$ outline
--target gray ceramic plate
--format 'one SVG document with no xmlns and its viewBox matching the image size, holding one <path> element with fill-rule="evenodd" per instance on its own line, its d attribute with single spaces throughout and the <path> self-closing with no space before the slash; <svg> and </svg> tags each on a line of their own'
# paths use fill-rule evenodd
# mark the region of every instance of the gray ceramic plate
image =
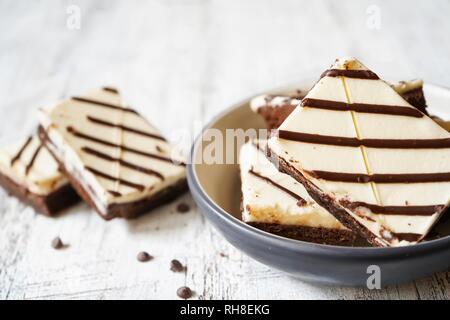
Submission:
<svg viewBox="0 0 450 320">
<path fill-rule="evenodd" d="M 212 142 L 204 135 L 205 131 L 196 139 L 191 151 L 191 163 L 188 167 L 188 180 L 192 194 L 200 209 L 207 218 L 231 244 L 262 263 L 302 279 L 318 283 L 357 286 L 366 286 L 367 280 L 372 271 L 369 267 L 374 265 L 380 268 L 382 286 L 408 281 L 426 276 L 436 272 L 450 269 L 450 236 L 443 236 L 439 239 L 427 241 L 413 246 L 396 248 L 344 247 L 314 244 L 276 236 L 247 225 L 240 220 L 240 188 L 239 169 L 237 164 L 205 164 L 200 162 L 204 149 Z M 249 98 L 231 107 L 211 121 L 204 130 L 214 128 L 222 132 L 228 129 L 264 128 L 264 124 L 258 115 L 254 114 L 249 107 Z M 443 118 L 450 119 L 450 90 L 434 85 L 425 85 L 425 92 L 430 112 Z M 311 81 L 305 83 L 269 91 L 273 93 L 288 92 L 293 88 L 309 89 Z M 440 234 L 450 234 L 450 218 L 447 222 L 442 222 L 439 226 Z M 238 150 L 240 146 L 236 145 L 234 150 Z"/>
</svg>

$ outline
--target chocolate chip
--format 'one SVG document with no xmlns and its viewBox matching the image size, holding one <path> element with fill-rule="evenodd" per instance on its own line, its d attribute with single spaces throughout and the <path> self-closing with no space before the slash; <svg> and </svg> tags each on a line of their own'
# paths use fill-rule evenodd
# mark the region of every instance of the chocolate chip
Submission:
<svg viewBox="0 0 450 320">
<path fill-rule="evenodd" d="M 51 245 L 54 249 L 60 249 L 64 247 L 64 245 L 62 241 L 59 237 L 56 237 L 52 240 Z"/>
<path fill-rule="evenodd" d="M 222 257 L 228 257 L 228 255 L 224 254 L 226 253 L 221 252 L 218 254 Z"/>
<path fill-rule="evenodd" d="M 142 251 L 138 253 L 137 257 L 138 261 L 142 262 L 146 262 L 152 260 L 153 258 L 153 256 L 152 256 L 146 252 L 144 251 Z"/>
<path fill-rule="evenodd" d="M 180 213 L 185 213 L 189 211 L 190 209 L 189 205 L 185 203 L 182 202 L 177 205 L 177 211 Z"/>
<path fill-rule="evenodd" d="M 184 287 L 180 287 L 177 291 L 177 295 L 181 298 L 184 299 L 188 299 L 192 297 L 192 290 L 188 287 L 186 286 L 182 286 Z"/>
<path fill-rule="evenodd" d="M 181 272 L 185 270 L 185 268 L 181 263 L 181 262 L 175 259 L 173 259 L 170 263 L 170 270 L 174 272 Z"/>
</svg>

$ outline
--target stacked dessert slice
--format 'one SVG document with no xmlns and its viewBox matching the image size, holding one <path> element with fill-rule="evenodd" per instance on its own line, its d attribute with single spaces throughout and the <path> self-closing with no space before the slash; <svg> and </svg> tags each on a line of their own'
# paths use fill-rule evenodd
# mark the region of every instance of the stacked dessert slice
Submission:
<svg viewBox="0 0 450 320">
<path fill-rule="evenodd" d="M 134 110 L 122 105 L 118 91 L 105 87 L 80 97 L 73 97 L 41 112 L 41 125 L 39 129 L 40 138 L 59 164 L 73 186 L 86 202 L 90 205 L 105 219 L 117 217 L 132 218 L 172 199 L 184 192 L 187 188 L 185 176 L 185 166 L 180 155 L 176 155 L 172 147 L 157 130 Z"/>
<path fill-rule="evenodd" d="M 302 101 L 302 108 L 296 108 L 277 130 L 277 134 L 268 141 L 267 154 L 278 169 L 302 183 L 312 198 L 331 213 L 348 228 L 357 232 L 373 244 L 379 246 L 401 246 L 415 243 L 423 239 L 449 204 L 450 194 L 450 134 L 427 116 L 410 105 L 389 85 L 355 59 L 338 59 L 331 69 L 324 72 L 321 79 L 310 91 Z"/>
<path fill-rule="evenodd" d="M 31 206 L 37 211 L 46 215 L 54 215 L 67 208 L 79 201 L 79 197 L 70 185 L 68 181 L 59 170 L 58 165 L 48 152 L 43 146 L 37 135 L 28 138 L 18 143 L 0 150 L 0 183 L 2 187 L 10 193 Z"/>
<path fill-rule="evenodd" d="M 315 202 L 308 194 L 302 184 L 286 174 L 280 173 L 277 169 L 265 156 L 266 141 L 255 140 L 247 143 L 241 148 L 240 157 L 240 163 L 242 187 L 242 215 L 243 221 L 257 228 L 279 235 L 300 240 L 318 243 L 346 245 L 353 245 L 357 235 L 345 227 L 333 216 Z"/>
</svg>

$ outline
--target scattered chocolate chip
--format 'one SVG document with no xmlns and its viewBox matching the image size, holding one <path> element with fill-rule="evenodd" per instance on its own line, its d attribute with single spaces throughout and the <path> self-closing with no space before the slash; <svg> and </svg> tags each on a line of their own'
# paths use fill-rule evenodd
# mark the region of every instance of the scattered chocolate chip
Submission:
<svg viewBox="0 0 450 320">
<path fill-rule="evenodd" d="M 56 237 L 52 240 L 51 245 L 54 249 L 60 249 L 64 247 L 64 245 L 62 241 L 59 237 Z"/>
<path fill-rule="evenodd" d="M 181 262 L 175 259 L 173 259 L 170 263 L 170 270 L 174 272 L 181 272 L 185 270 L 185 268 L 181 263 Z"/>
<path fill-rule="evenodd" d="M 152 256 L 146 252 L 144 251 L 140 252 L 139 252 L 137 256 L 138 261 L 142 262 L 146 262 L 152 260 L 153 258 L 153 256 Z"/>
<path fill-rule="evenodd" d="M 185 203 L 182 202 L 177 205 L 177 211 L 180 213 L 185 213 L 189 211 L 190 209 L 189 205 Z"/>
<path fill-rule="evenodd" d="M 218 254 L 222 257 L 228 257 L 228 255 L 224 254 L 226 253 L 221 252 Z"/>
<path fill-rule="evenodd" d="M 188 299 L 192 297 L 192 290 L 188 287 L 186 286 L 182 286 L 184 287 L 180 287 L 177 291 L 177 295 L 181 298 L 184 299 Z"/>
</svg>

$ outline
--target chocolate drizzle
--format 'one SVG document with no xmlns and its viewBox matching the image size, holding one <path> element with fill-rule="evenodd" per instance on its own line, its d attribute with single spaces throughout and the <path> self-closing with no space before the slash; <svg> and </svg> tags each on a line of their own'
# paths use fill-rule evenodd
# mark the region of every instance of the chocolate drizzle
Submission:
<svg viewBox="0 0 450 320">
<path fill-rule="evenodd" d="M 277 130 L 278 138 L 282 139 L 308 143 L 331 145 L 337 146 L 356 147 L 365 146 L 363 147 L 378 148 L 401 149 L 429 149 L 450 148 L 450 138 L 434 139 L 361 139 L 350 137 L 343 137 L 314 134 L 305 133 L 283 130 Z"/>
<path fill-rule="evenodd" d="M 42 144 L 40 144 L 35 151 L 32 156 L 32 157 L 27 165 L 25 169 L 25 174 L 27 175 L 33 166 L 36 159 L 39 153 L 42 148 Z"/>
<path fill-rule="evenodd" d="M 119 197 L 123 195 L 119 192 L 112 190 L 107 190 L 109 193 L 115 197 Z"/>
<path fill-rule="evenodd" d="M 119 158 L 116 158 L 109 155 L 93 149 L 88 147 L 82 147 L 81 150 L 86 153 L 97 157 L 107 161 L 116 162 L 123 166 L 142 173 L 158 177 L 159 179 L 164 180 L 164 176 L 160 173 L 154 170 L 137 165 L 134 164 Z"/>
<path fill-rule="evenodd" d="M 133 153 L 154 159 L 171 163 L 175 165 L 186 166 L 186 163 L 181 163 L 176 162 L 169 158 L 163 156 L 150 153 L 142 151 L 132 148 L 117 144 L 95 137 L 81 132 L 70 126 L 66 128 L 68 132 L 79 138 L 97 143 L 111 147 L 115 147 L 127 152 Z"/>
<path fill-rule="evenodd" d="M 119 128 L 125 131 L 131 132 L 137 134 L 148 137 L 164 141 L 166 141 L 167 140 L 163 137 L 159 135 L 139 130 L 126 126 L 120 124 L 116 124 L 91 116 L 88 115 L 87 118 L 90 121 L 97 124 L 105 126 Z"/>
<path fill-rule="evenodd" d="M 349 78 L 367 79 L 370 80 L 378 80 L 379 78 L 375 73 L 369 70 L 356 70 L 336 69 L 329 69 L 322 73 L 321 78 L 325 77 L 326 76 L 333 77 L 337 77 L 341 76 Z"/>
<path fill-rule="evenodd" d="M 130 181 L 115 177 L 112 176 L 93 168 L 85 165 L 85 169 L 89 171 L 95 175 L 111 181 L 119 182 L 119 183 L 136 189 L 142 192 L 143 191 L 145 190 L 145 186 L 131 182 Z"/>
<path fill-rule="evenodd" d="M 311 171 L 306 171 L 312 176 L 318 179 L 322 179 L 330 181 L 350 182 L 357 183 L 367 183 L 371 182 L 380 183 L 416 183 L 439 182 L 446 182 L 450 181 L 450 172 L 436 173 L 418 173 L 396 174 L 373 174 L 351 173 L 332 172 L 328 171 L 313 170 Z"/>
<path fill-rule="evenodd" d="M 284 192 L 288 194 L 292 197 L 297 200 L 297 205 L 301 207 L 301 206 L 305 206 L 307 203 L 307 201 L 295 193 L 280 185 L 267 177 L 263 176 L 256 172 L 252 169 L 250 169 L 249 172 L 251 175 L 255 176 L 264 181 L 274 186 Z"/>
<path fill-rule="evenodd" d="M 402 106 L 388 105 L 371 104 L 359 103 L 350 103 L 325 100 L 309 98 L 302 99 L 301 105 L 305 107 L 337 111 L 352 111 L 360 113 L 365 113 L 380 114 L 389 115 L 404 116 L 411 117 L 420 118 L 424 116 L 420 111 L 414 108 Z"/>
<path fill-rule="evenodd" d="M 407 205 L 405 206 L 383 206 L 361 202 L 353 202 L 346 200 L 341 200 L 339 203 L 343 206 L 351 210 L 356 210 L 361 207 L 369 209 L 373 214 L 395 215 L 416 216 L 430 216 L 440 212 L 444 209 L 445 205 L 438 205 L 416 206 Z"/>
<path fill-rule="evenodd" d="M 135 110 L 127 108 L 124 108 L 121 106 L 100 101 L 89 99 L 81 97 L 72 97 L 71 99 L 75 101 L 81 102 L 93 105 L 104 107 L 125 112 L 134 113 L 132 114 L 137 114 L 137 112 Z"/>
<path fill-rule="evenodd" d="M 11 159 L 10 164 L 12 166 L 13 166 L 15 162 L 19 160 L 24 151 L 25 151 L 32 140 L 32 138 L 30 135 L 25 142 L 21 147 L 15 156 Z"/>
<path fill-rule="evenodd" d="M 102 89 L 105 91 L 115 94 L 118 94 L 119 93 L 117 89 L 112 87 L 103 87 Z"/>
</svg>

